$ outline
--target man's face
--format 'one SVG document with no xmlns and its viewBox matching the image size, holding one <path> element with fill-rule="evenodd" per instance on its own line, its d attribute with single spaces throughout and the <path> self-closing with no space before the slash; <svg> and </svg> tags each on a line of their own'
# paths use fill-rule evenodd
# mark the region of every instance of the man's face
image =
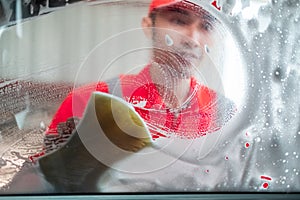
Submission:
<svg viewBox="0 0 300 200">
<path fill-rule="evenodd" d="M 193 72 L 195 68 L 199 66 L 204 52 L 204 46 L 211 43 L 209 35 L 211 32 L 212 26 L 208 17 L 204 13 L 192 11 L 191 9 L 183 8 L 177 5 L 161 8 L 155 11 L 155 15 L 151 20 L 152 32 L 151 36 L 153 41 L 154 50 L 153 55 L 153 60 L 160 65 L 166 65 L 180 76 L 188 78 Z"/>
</svg>

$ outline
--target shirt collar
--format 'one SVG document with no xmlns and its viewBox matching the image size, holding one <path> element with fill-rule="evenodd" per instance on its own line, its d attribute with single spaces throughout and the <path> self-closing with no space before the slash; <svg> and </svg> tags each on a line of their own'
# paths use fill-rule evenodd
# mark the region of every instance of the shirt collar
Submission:
<svg viewBox="0 0 300 200">
<path fill-rule="evenodd" d="M 150 72 L 150 68 L 151 64 L 149 64 L 141 70 L 138 74 L 130 75 L 121 75 L 120 77 L 122 88 L 123 96 L 125 100 L 133 104 L 139 104 L 140 106 L 143 105 L 147 107 L 152 107 L 156 104 L 161 106 L 163 108 L 166 106 L 163 102 L 162 96 L 160 96 L 159 92 L 155 83 L 153 83 Z M 191 95 L 193 91 L 196 92 L 197 97 L 198 91 L 193 90 L 197 90 L 199 85 L 197 81 L 194 77 L 192 77 L 190 85 L 190 93 Z"/>
</svg>

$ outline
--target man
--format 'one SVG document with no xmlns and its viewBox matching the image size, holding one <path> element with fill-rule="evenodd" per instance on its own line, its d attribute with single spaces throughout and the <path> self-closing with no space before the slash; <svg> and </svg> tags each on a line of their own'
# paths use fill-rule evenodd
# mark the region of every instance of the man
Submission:
<svg viewBox="0 0 300 200">
<path fill-rule="evenodd" d="M 225 122 L 223 116 L 226 115 L 231 116 L 234 111 L 232 104 L 226 114 L 222 114 L 218 108 L 218 101 L 225 98 L 205 86 L 198 83 L 197 79 L 193 76 L 197 71 L 198 67 L 203 59 L 204 46 L 209 45 L 213 42 L 210 36 L 213 32 L 212 27 L 215 20 L 209 13 L 198 6 L 186 1 L 174 0 L 153 0 L 150 5 L 148 15 L 142 19 L 142 25 L 145 35 L 153 41 L 153 50 L 149 64 L 139 74 L 131 75 L 121 75 L 117 78 L 107 82 L 102 82 L 78 88 L 68 95 L 58 110 L 46 132 L 46 135 L 51 136 L 59 134 L 58 128 L 60 123 L 65 123 L 69 118 L 74 117 L 81 118 L 89 98 L 93 91 L 98 91 L 112 94 L 121 97 L 134 106 L 136 110 L 146 122 L 151 131 L 153 139 L 161 137 L 165 137 L 172 134 L 189 138 L 194 138 L 202 136 L 219 129 Z"/>
<path fill-rule="evenodd" d="M 147 16 L 142 19 L 142 26 L 146 37 L 152 40 L 153 48 L 149 64 L 137 74 L 123 75 L 105 82 L 93 83 L 75 89 L 68 95 L 59 108 L 46 132 L 45 143 L 45 151 L 39 155 L 47 154 L 39 162 L 43 172 L 48 181 L 63 191 L 77 191 L 83 188 L 83 183 L 99 176 L 106 167 L 94 160 L 80 142 L 77 135 L 68 141 L 68 137 L 73 134 L 76 124 L 72 119 L 82 118 L 91 95 L 95 91 L 112 94 L 121 98 L 130 103 L 146 123 L 151 133 L 154 143 L 166 139 L 171 136 L 186 139 L 194 139 L 204 136 L 221 128 L 231 117 L 235 111 L 234 105 L 226 98 L 198 82 L 195 75 L 204 58 L 204 45 L 212 45 L 213 23 L 217 20 L 201 7 L 189 2 L 180 0 L 152 0 Z M 68 148 L 58 149 L 62 153 L 48 154 L 64 144 L 68 142 Z M 130 140 L 122 139 L 123 147 Z M 93 184 L 89 183 L 88 191 L 96 191 L 91 189 Z M 98 166 L 96 172 L 93 166 Z M 114 131 L 107 134 L 114 135 Z"/>
<path fill-rule="evenodd" d="M 148 15 L 142 19 L 142 25 L 146 36 L 153 41 L 153 51 L 148 65 L 138 74 L 122 75 L 114 79 L 104 82 L 94 83 L 77 88 L 68 95 L 59 108 L 46 132 L 45 143 L 45 150 L 41 154 L 31 157 L 34 159 L 43 155 L 39 160 L 39 165 L 28 171 L 21 172 L 12 183 L 11 188 L 20 188 L 27 191 L 40 192 L 44 190 L 48 192 L 94 192 L 106 190 L 97 186 L 104 172 L 108 171 L 108 167 L 95 158 L 82 142 L 76 129 L 77 118 L 82 118 L 88 102 L 94 91 L 113 94 L 122 98 L 133 106 L 149 127 L 154 143 L 164 140 L 168 140 L 170 136 L 190 140 L 199 138 L 218 129 L 231 118 L 235 111 L 235 107 L 230 101 L 219 94 L 198 82 L 194 75 L 203 59 L 203 48 L 205 44 L 211 45 L 212 24 L 215 19 L 200 7 L 189 2 L 177 0 L 152 0 Z M 25 188 L 28 177 L 32 177 L 36 173 L 34 183 Z M 102 152 L 109 154 L 107 149 L 103 148 L 95 141 Z M 131 141 L 122 138 L 122 140 L 123 145 Z M 108 189 L 112 189 L 107 181 Z M 113 131 L 107 134 L 115 134 Z M 125 184 L 121 181 L 120 186 Z M 219 104 L 223 105 L 223 110 Z M 163 176 L 159 174 L 158 178 Z M 155 163 L 155 161 L 147 161 Z"/>
</svg>

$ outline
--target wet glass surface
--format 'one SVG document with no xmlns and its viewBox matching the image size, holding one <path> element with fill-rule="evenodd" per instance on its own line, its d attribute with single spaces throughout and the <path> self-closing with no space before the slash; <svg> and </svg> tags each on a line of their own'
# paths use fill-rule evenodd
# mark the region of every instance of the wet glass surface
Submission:
<svg viewBox="0 0 300 200">
<path fill-rule="evenodd" d="M 79 2 L 40 16 L 0 27 L 0 154 L 0 185 L 2 193 L 63 192 L 174 192 L 202 191 L 300 192 L 299 166 L 300 110 L 299 104 L 300 26 L 299 2 L 290 0 L 254 1 L 218 1 L 221 10 L 201 1 L 186 2 L 175 8 L 177 14 L 173 16 L 174 8 L 164 8 L 156 13 L 156 17 L 168 20 L 169 28 L 165 28 L 164 20 L 154 28 L 148 27 L 141 29 L 141 18 L 147 14 L 149 2 L 137 1 L 102 2 L 98 1 Z M 70 117 L 59 126 L 59 137 L 45 136 L 46 130 L 59 106 L 71 91 L 73 96 L 72 111 L 75 117 L 82 118 L 82 102 L 78 96 L 91 94 L 81 89 L 90 83 L 89 90 L 94 91 L 100 86 L 94 83 L 111 81 L 121 83 L 122 97 L 116 84 L 109 85 L 111 94 L 120 97 L 137 112 L 129 115 L 133 120 L 136 113 L 143 119 L 153 141 L 152 145 L 135 146 L 138 150 L 121 153 L 125 149 L 109 150 L 100 145 L 102 141 L 92 137 L 99 124 L 98 110 L 90 110 L 90 118 L 85 117 L 86 127 L 78 121 L 74 124 Z M 38 174 L 30 186 L 23 185 L 28 168 L 31 174 Z M 111 105 L 112 118 L 123 120 L 120 109 Z M 195 27 L 202 30 L 198 40 L 194 33 L 181 30 L 191 30 Z M 195 80 L 190 83 L 191 89 L 184 87 L 184 81 L 191 77 Z M 146 66 L 152 66 L 149 70 L 156 78 L 146 73 L 140 73 Z M 45 159 L 39 163 L 37 155 L 45 150 Z M 120 128 L 122 133 L 133 134 L 132 129 Z M 43 170 L 30 170 L 32 165 L 38 168 L 38 162 Z M 189 12 L 198 14 L 185 16 L 181 10 Z M 200 106 L 197 96 L 202 96 L 201 102 L 208 102 Z M 73 138 L 69 140 L 72 130 L 76 127 Z M 196 21 L 200 15 L 204 20 Z M 121 146 L 127 142 L 124 137 Z M 110 155 L 120 155 L 112 159 Z M 57 158 L 67 158 L 58 162 Z M 116 144 L 111 137 L 109 142 Z M 26 173 L 18 176 L 21 170 Z M 68 146 L 63 145 L 72 140 Z"/>
</svg>

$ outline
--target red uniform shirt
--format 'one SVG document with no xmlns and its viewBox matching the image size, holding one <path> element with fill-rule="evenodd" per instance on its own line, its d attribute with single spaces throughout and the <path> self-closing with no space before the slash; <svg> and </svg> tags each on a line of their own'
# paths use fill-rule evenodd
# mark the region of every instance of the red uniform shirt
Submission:
<svg viewBox="0 0 300 200">
<path fill-rule="evenodd" d="M 177 109 L 168 109 L 164 102 L 164 98 L 170 98 L 167 93 L 163 95 L 159 95 L 158 88 L 160 86 L 152 82 L 148 66 L 143 69 L 139 74 L 133 75 L 121 75 L 117 81 L 120 86 L 122 94 L 122 98 L 133 105 L 135 109 L 141 116 L 149 126 L 153 139 L 172 133 L 188 138 L 201 136 L 207 133 L 213 125 L 213 119 L 215 115 L 215 105 L 216 93 L 208 88 L 200 84 L 193 78 L 191 79 L 190 90 L 191 99 L 185 104 Z M 100 82 L 87 85 L 76 89 L 68 95 L 59 108 L 45 134 L 57 134 L 57 126 L 60 122 L 64 122 L 71 117 L 77 117 L 81 118 L 86 106 L 92 92 L 97 91 L 115 94 L 106 82 Z"/>
</svg>

